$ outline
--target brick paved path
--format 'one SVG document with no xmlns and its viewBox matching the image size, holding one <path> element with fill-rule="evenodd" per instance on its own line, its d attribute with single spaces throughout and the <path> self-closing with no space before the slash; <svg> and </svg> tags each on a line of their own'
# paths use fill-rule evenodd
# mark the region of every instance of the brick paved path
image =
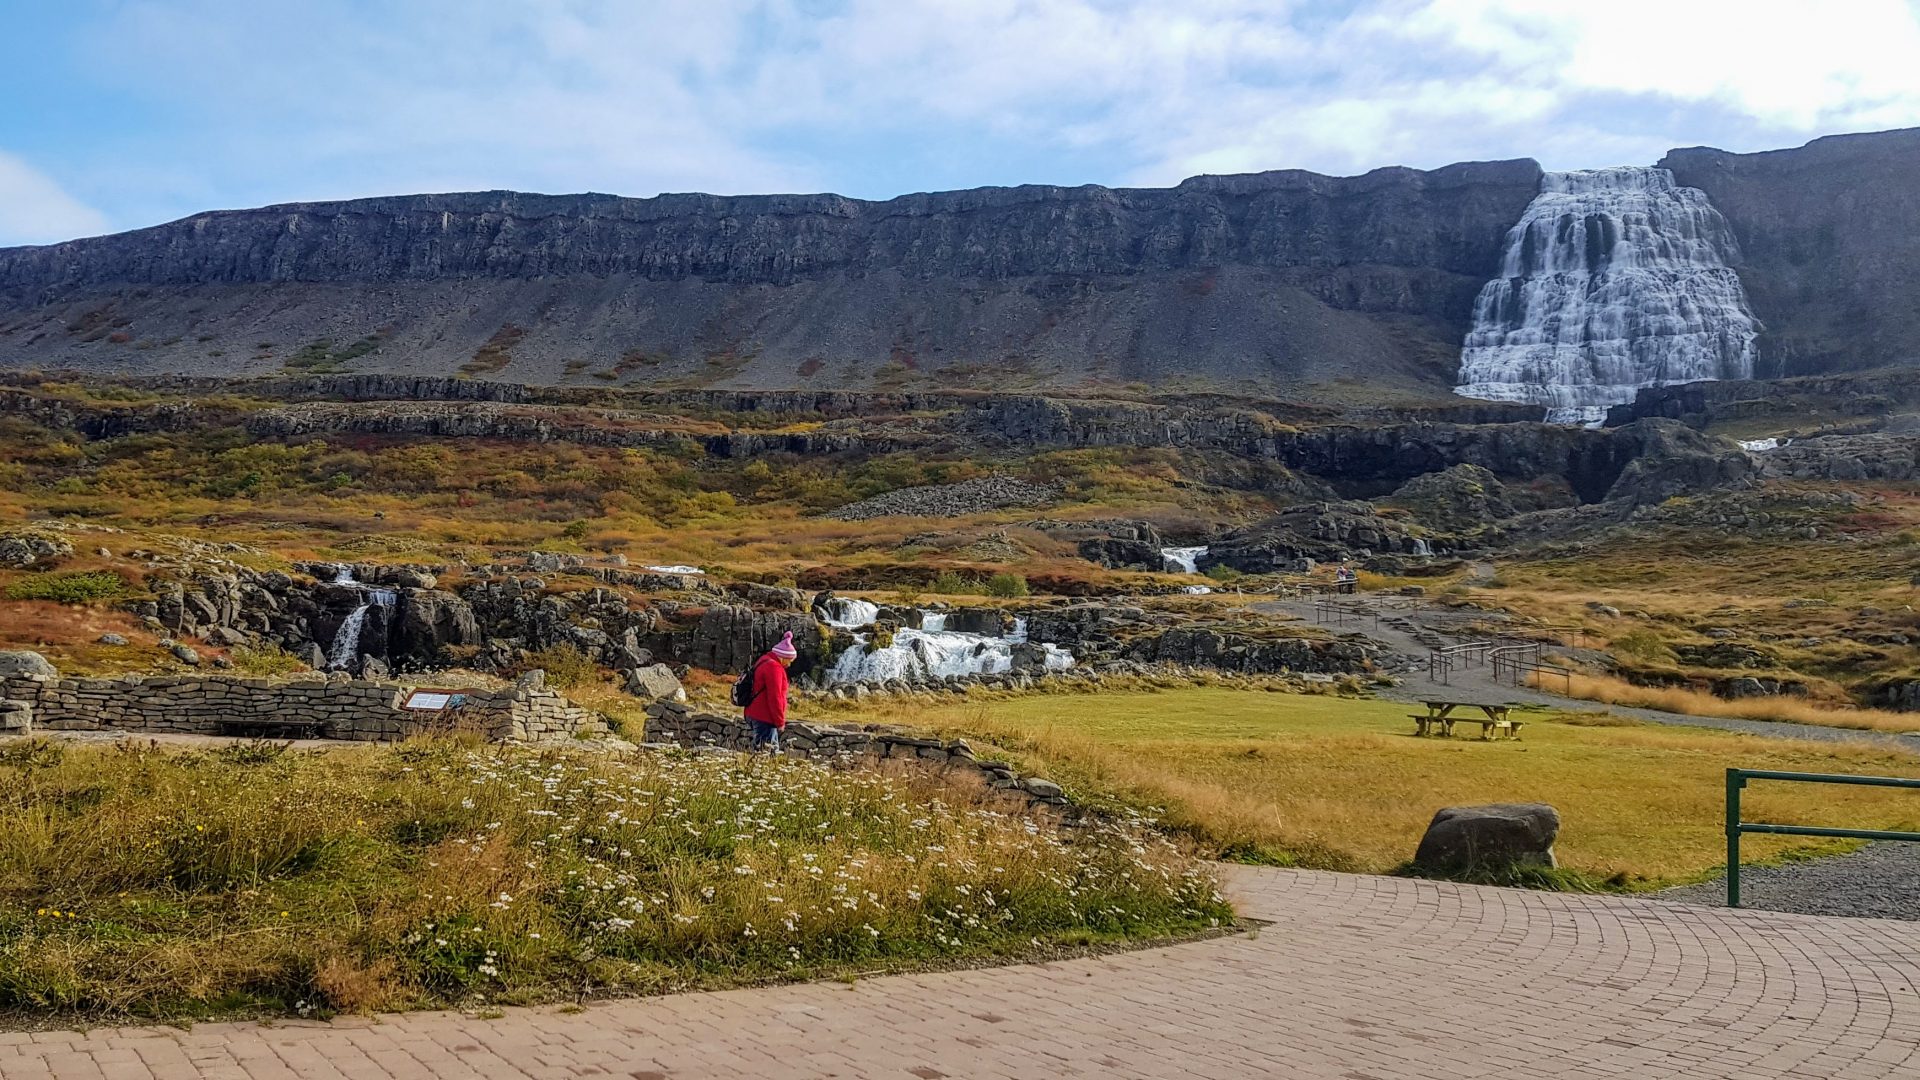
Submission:
<svg viewBox="0 0 1920 1080">
<path fill-rule="evenodd" d="M 0 1035 L 0 1078 L 37 1078 L 492 1078 L 673 1080 L 793 1077 L 982 1078 L 1090 1076 L 1230 1080 L 1252 1077 L 1371 1078 L 1535 1077 L 1844 1078 L 1920 1076 L 1920 926 L 1903 922 L 1835 919 L 1269 869 L 1232 869 L 1231 889 L 1248 914 L 1276 921 L 1258 934 L 1109 957 L 1016 968 L 624 1001 L 572 1013 L 522 1008 L 491 1021 L 433 1012 L 331 1024 L 232 1025 Z"/>
</svg>

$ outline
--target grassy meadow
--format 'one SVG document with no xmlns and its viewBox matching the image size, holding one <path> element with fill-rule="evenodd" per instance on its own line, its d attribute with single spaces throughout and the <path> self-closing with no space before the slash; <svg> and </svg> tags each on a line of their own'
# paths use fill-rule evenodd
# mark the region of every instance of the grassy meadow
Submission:
<svg viewBox="0 0 1920 1080">
<path fill-rule="evenodd" d="M 970 790 L 918 773 L 840 772 L 789 760 L 663 753 L 626 757 L 425 742 L 302 753 L 248 743 L 195 752 L 16 741 L 0 746 L 0 1012 L 116 1018 L 351 1011 L 541 1001 L 611 993 L 645 993 L 1058 954 L 1059 949 L 1201 931 L 1232 918 L 1204 867 L 1156 835 L 1128 822 L 1065 830 L 1002 812 Z"/>
<path fill-rule="evenodd" d="M 1405 703 L 1195 687 L 1146 693 L 1022 697 L 891 712 L 894 719 L 985 740 L 1043 768 L 1078 794 L 1163 807 L 1166 820 L 1219 855 L 1344 870 L 1389 871 L 1409 860 L 1433 812 L 1446 805 L 1533 801 L 1549 802 L 1563 814 L 1559 859 L 1581 882 L 1631 890 L 1698 879 L 1724 864 L 1723 775 L 1727 766 L 1920 777 L 1920 757 L 1894 750 L 1757 738 L 1713 731 L 1642 725 L 1606 716 L 1540 712 L 1521 715 L 1529 720 L 1519 740 L 1415 738 Z M 1746 794 L 1749 820 L 1885 828 L 1920 827 L 1920 800 L 1909 792 L 1757 783 Z M 1744 842 L 1751 861 L 1836 849 L 1831 841 L 1753 836 Z"/>
</svg>

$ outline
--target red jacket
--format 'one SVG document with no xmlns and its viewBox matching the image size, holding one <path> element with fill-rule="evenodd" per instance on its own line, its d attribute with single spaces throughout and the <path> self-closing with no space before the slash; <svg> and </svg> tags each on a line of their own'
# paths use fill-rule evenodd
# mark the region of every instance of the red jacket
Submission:
<svg viewBox="0 0 1920 1080">
<path fill-rule="evenodd" d="M 753 696 L 743 712 L 747 719 L 783 728 L 786 722 L 789 684 L 787 670 L 771 653 L 763 655 L 756 663 L 753 674 Z"/>
</svg>

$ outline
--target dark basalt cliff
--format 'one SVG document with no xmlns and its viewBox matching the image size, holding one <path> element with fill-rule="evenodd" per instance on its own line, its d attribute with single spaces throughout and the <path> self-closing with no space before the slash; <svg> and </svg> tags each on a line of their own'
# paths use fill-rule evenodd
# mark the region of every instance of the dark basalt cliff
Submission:
<svg viewBox="0 0 1920 1080">
<path fill-rule="evenodd" d="M 1825 137 L 1796 149 L 1742 155 L 1706 148 L 1673 150 L 1660 162 L 1682 184 L 1703 190 L 1732 226 L 1741 249 L 1737 267 L 1753 307 L 1765 328 L 1759 343 L 1762 377 L 1795 376 L 1920 362 L 1920 129 Z"/>
<path fill-rule="evenodd" d="M 397 197 L 207 213 L 151 229 L 42 247 L 0 250 L 0 364 L 146 372 L 268 373 L 288 364 L 429 373 L 501 371 L 517 381 L 686 386 L 1055 385 L 1138 380 L 1236 386 L 1314 386 L 1353 376 L 1403 391 L 1446 387 L 1476 291 L 1497 265 L 1504 233 L 1537 189 L 1539 166 L 1519 161 L 1457 165 L 1429 172 L 1394 167 L 1346 179 L 1295 171 L 1192 179 L 1172 189 L 1018 187 L 916 195 L 875 203 L 830 196 L 543 196 L 500 192 Z"/>
</svg>

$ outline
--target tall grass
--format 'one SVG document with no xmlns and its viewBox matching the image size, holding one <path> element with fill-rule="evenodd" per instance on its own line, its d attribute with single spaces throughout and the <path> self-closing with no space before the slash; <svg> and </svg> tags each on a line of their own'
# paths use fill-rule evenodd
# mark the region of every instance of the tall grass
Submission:
<svg viewBox="0 0 1920 1080">
<path fill-rule="evenodd" d="M 1056 945 L 1181 933 L 1231 917 L 1202 866 L 1133 824 L 1058 831 L 923 776 L 834 770 L 800 762 L 672 753 L 626 757 L 433 743 L 300 754 L 266 746 L 191 753 L 16 743 L 0 754 L 0 1009 L 117 1016 L 191 1016 L 243 1010 L 312 1013 L 714 986 L 1039 952 Z"/>
<path fill-rule="evenodd" d="M 1558 807 L 1564 821 L 1558 849 L 1561 865 L 1586 880 L 1631 889 L 1696 879 L 1715 870 L 1724 857 L 1724 768 L 1729 767 L 1920 776 L 1920 757 L 1887 747 L 1804 742 L 1658 725 L 1613 717 L 1530 713 L 1521 739 L 1415 738 L 1405 703 L 1190 687 L 1161 692 L 1019 697 L 951 705 L 873 704 L 865 716 L 989 740 L 1090 796 L 1163 808 L 1162 818 L 1217 855 L 1342 870 L 1389 871 L 1410 859 L 1433 812 L 1447 806 L 1539 801 Z M 1901 830 L 1920 822 L 1920 799 L 1903 792 L 1777 784 L 1751 793 L 1752 820 Z M 1749 857 L 1758 861 L 1833 845 L 1786 837 L 1752 837 Z"/>
<path fill-rule="evenodd" d="M 1920 715 L 1885 710 L 1836 708 L 1792 697 L 1780 696 L 1727 699 L 1689 688 L 1640 686 L 1615 677 L 1575 674 L 1567 678 L 1556 676 L 1535 680 L 1541 689 L 1564 693 L 1579 699 L 1695 716 L 1788 722 L 1833 727 L 1894 732 L 1920 731 Z"/>
</svg>

